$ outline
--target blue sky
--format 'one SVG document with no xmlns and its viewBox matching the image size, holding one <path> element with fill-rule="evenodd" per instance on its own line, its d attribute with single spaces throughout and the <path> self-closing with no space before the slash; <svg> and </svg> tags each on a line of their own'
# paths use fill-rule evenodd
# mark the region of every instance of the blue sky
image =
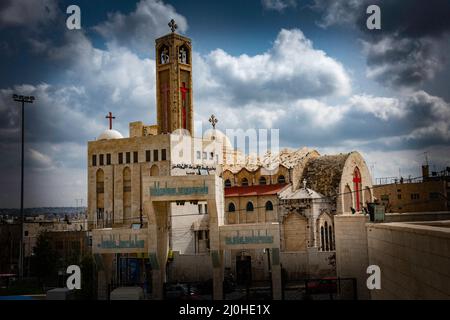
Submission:
<svg viewBox="0 0 450 320">
<path fill-rule="evenodd" d="M 400 168 L 403 176 L 419 176 L 424 152 L 428 152 L 433 169 L 439 170 L 450 165 L 450 94 L 448 88 L 450 69 L 448 58 L 450 26 L 450 2 L 437 0 L 425 1 L 352 1 L 336 0 L 163 1 L 157 0 L 122 1 L 4 0 L 0 5 L 0 129 L 1 158 L 0 173 L 4 180 L 0 197 L 0 207 L 17 207 L 19 203 L 19 114 L 10 97 L 12 91 L 36 95 L 36 104 L 27 107 L 26 154 L 26 206 L 73 206 L 76 198 L 86 198 L 86 141 L 95 139 L 107 125 L 103 116 L 110 110 L 118 116 L 114 127 L 127 136 L 129 121 L 155 122 L 154 39 L 170 31 L 166 24 L 172 17 L 177 20 L 180 32 L 192 38 L 194 51 L 194 105 L 196 119 L 206 123 L 211 112 L 219 116 L 219 129 L 236 128 L 280 128 L 281 146 L 296 148 L 306 146 L 316 148 L 323 154 L 358 150 L 363 154 L 376 177 L 397 176 Z M 366 7 L 374 3 L 381 7 L 382 30 L 370 31 L 365 27 Z M 82 30 L 70 31 L 65 27 L 66 7 L 74 3 L 81 8 Z"/>
</svg>

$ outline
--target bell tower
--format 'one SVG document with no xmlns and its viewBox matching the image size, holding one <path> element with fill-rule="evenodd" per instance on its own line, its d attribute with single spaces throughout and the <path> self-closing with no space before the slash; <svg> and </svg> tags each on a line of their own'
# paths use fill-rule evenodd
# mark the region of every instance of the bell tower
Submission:
<svg viewBox="0 0 450 320">
<path fill-rule="evenodd" d="M 186 129 L 193 135 L 192 70 L 192 48 L 190 39 L 176 33 L 177 26 L 172 18 L 169 24 L 172 32 L 162 37 L 156 39 L 156 78 L 157 114 L 158 134 L 170 133 L 178 129 Z"/>
</svg>

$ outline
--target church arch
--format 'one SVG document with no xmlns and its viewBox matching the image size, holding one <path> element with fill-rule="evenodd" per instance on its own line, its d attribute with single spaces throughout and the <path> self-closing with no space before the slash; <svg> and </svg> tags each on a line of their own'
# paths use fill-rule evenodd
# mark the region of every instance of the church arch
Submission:
<svg viewBox="0 0 450 320">
<path fill-rule="evenodd" d="M 291 212 L 283 221 L 283 233 L 284 247 L 284 251 L 305 251 L 307 247 L 308 235 L 307 227 L 308 221 L 305 217 L 299 214 Z"/>
<path fill-rule="evenodd" d="M 358 212 L 361 211 L 362 203 L 362 183 L 360 171 L 358 167 L 355 167 L 353 175 L 353 185 L 355 194 L 354 201 L 355 199 L 354 207 Z"/>
<path fill-rule="evenodd" d="M 246 210 L 248 212 L 252 212 L 254 211 L 254 207 L 252 202 L 250 200 L 248 203 L 247 201 Z"/>
<path fill-rule="evenodd" d="M 232 202 L 230 202 L 228 206 L 228 212 L 235 212 L 236 208 L 235 210 L 235 204 Z"/>
<path fill-rule="evenodd" d="M 268 211 L 273 211 L 273 203 L 271 201 L 267 201 L 265 205 L 265 210 Z"/>
<path fill-rule="evenodd" d="M 152 165 L 150 169 L 150 176 L 159 176 L 159 167 L 156 165 Z"/>
<path fill-rule="evenodd" d="M 241 181 L 241 186 L 248 186 L 249 185 L 248 180 L 247 178 L 243 178 Z"/>
<path fill-rule="evenodd" d="M 343 212 L 350 212 L 352 207 L 353 207 L 353 202 L 352 191 L 349 185 L 346 185 L 345 189 L 344 187 L 344 191 L 343 198 L 344 196 L 343 207 Z"/>
<path fill-rule="evenodd" d="M 267 179 L 263 176 L 262 175 L 259 179 L 259 185 L 266 185 L 267 183 Z"/>
<path fill-rule="evenodd" d="M 286 183 L 286 180 L 284 175 L 279 175 L 277 179 L 277 181 L 279 184 L 283 184 Z"/>
<path fill-rule="evenodd" d="M 227 189 L 227 187 L 231 187 L 231 183 L 230 179 L 226 179 L 224 183 L 224 185 Z"/>
<path fill-rule="evenodd" d="M 332 217 L 327 213 L 322 213 L 319 217 L 317 221 L 318 232 L 318 236 L 319 244 L 318 242 L 319 251 L 331 251 L 335 250 L 334 239 L 334 226 Z"/>
</svg>

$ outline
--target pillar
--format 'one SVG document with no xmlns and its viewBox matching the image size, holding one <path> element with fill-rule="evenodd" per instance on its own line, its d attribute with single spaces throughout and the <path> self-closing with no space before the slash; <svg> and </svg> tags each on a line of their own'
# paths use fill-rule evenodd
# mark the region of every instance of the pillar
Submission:
<svg viewBox="0 0 450 320">
<path fill-rule="evenodd" d="M 271 264 L 272 284 L 272 288 L 273 300 L 281 300 L 282 298 L 282 280 L 280 260 L 280 249 L 278 248 L 272 248 L 271 251 L 271 256 L 272 256 L 271 260 L 272 266 Z"/>
</svg>

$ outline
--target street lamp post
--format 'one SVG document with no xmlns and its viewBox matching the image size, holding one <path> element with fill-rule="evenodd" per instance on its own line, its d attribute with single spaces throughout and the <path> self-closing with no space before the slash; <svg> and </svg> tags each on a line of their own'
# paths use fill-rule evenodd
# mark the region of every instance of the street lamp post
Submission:
<svg viewBox="0 0 450 320">
<path fill-rule="evenodd" d="M 13 100 L 17 102 L 21 102 L 21 193 L 20 204 L 21 226 L 20 248 L 19 251 L 19 277 L 23 279 L 24 245 L 23 241 L 24 227 L 24 210 L 23 206 L 24 194 L 24 128 L 25 120 L 24 107 L 25 103 L 31 103 L 35 100 L 35 96 L 25 96 L 21 95 L 13 94 Z"/>
</svg>

